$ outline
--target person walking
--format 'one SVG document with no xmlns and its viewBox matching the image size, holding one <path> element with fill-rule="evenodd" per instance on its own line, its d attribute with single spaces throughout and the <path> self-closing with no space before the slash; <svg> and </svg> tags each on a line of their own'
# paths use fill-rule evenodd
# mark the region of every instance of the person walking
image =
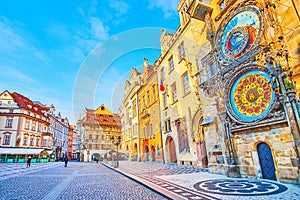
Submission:
<svg viewBox="0 0 300 200">
<path fill-rule="evenodd" d="M 27 161 L 27 167 L 30 167 L 31 161 L 31 156 L 28 156 Z"/>
<path fill-rule="evenodd" d="M 69 160 L 67 155 L 66 157 L 65 155 L 64 160 L 65 164 L 64 167 L 67 167 L 68 161 Z"/>
</svg>

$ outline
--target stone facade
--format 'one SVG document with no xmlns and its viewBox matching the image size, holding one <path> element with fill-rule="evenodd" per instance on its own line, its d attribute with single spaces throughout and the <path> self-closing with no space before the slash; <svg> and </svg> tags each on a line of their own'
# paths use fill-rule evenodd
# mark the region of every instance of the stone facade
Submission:
<svg viewBox="0 0 300 200">
<path fill-rule="evenodd" d="M 208 123 L 203 125 L 208 153 L 208 166 L 210 171 L 214 173 L 223 173 L 235 177 L 247 177 L 271 179 L 287 182 L 298 182 L 299 166 L 299 116 L 295 94 L 298 89 L 292 79 L 288 79 L 290 73 L 294 73 L 297 79 L 296 69 L 297 61 L 288 56 L 295 55 L 296 46 L 291 48 L 293 41 L 298 39 L 298 35 L 291 35 L 290 31 L 278 24 L 283 20 L 282 24 L 288 24 L 283 15 L 290 11 L 281 6 L 286 3 L 292 8 L 290 0 L 280 4 L 267 1 L 263 2 L 253 1 L 212 1 L 210 5 L 214 10 L 206 16 L 204 20 L 208 26 L 206 33 L 209 44 L 207 44 L 209 51 L 198 55 L 198 64 L 199 72 L 209 72 L 207 73 L 199 73 L 200 93 L 204 118 L 215 117 Z M 201 15 L 201 11 L 206 5 L 197 0 L 192 10 L 191 15 L 196 18 Z M 300 20 L 291 25 L 295 33 Z M 297 18 L 293 13 L 289 17 Z M 200 47 L 199 52 L 203 52 Z"/>
</svg>

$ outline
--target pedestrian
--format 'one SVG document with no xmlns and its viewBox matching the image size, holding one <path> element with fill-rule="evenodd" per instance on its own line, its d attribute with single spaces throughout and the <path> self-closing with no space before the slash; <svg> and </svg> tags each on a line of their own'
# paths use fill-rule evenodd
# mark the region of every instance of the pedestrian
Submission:
<svg viewBox="0 0 300 200">
<path fill-rule="evenodd" d="M 69 161 L 68 156 L 65 156 L 63 160 L 64 160 L 65 164 L 64 167 L 67 167 L 68 161 L 68 159 Z"/>
<path fill-rule="evenodd" d="M 30 167 L 31 161 L 31 156 L 28 156 L 27 161 L 27 167 Z"/>
</svg>

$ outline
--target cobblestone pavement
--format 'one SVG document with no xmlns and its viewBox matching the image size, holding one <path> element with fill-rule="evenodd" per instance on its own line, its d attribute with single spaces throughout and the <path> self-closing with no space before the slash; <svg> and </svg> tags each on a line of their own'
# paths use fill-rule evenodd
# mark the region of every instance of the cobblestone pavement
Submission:
<svg viewBox="0 0 300 200">
<path fill-rule="evenodd" d="M 54 163 L 33 163 L 31 167 L 27 168 L 26 164 L 16 163 L 0 163 L 0 199 L 3 200 L 49 200 L 60 199 L 67 200 L 71 199 L 73 200 L 106 199 L 110 199 L 115 200 L 122 199 L 142 199 L 157 200 L 168 199 L 161 195 L 160 195 L 119 173 L 98 163 L 87 163 L 69 162 L 68 167 L 64 167 L 64 163 L 60 162 L 56 162 Z"/>
<path fill-rule="evenodd" d="M 159 163 L 145 162 L 135 162 L 121 161 L 118 168 L 113 168 L 117 171 L 150 187 L 155 190 L 164 194 L 172 199 L 229 199 L 238 200 L 245 199 L 249 200 L 264 199 L 277 200 L 281 199 L 288 200 L 300 200 L 300 185 L 284 184 L 279 182 L 262 179 L 261 180 L 240 178 L 229 178 L 225 175 L 211 174 L 206 169 L 194 168 L 186 166 L 172 165 L 168 165 Z M 109 163 L 105 166 L 112 168 L 112 163 Z"/>
</svg>

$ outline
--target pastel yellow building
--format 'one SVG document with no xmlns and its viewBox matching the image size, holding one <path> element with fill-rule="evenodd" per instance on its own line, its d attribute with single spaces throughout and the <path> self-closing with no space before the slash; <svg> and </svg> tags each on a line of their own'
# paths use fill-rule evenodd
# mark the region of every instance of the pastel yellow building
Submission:
<svg viewBox="0 0 300 200">
<path fill-rule="evenodd" d="M 145 57 L 142 75 L 143 80 L 141 86 L 137 92 L 138 104 L 138 118 L 139 140 L 140 159 L 146 161 L 155 161 L 162 162 L 163 160 L 161 137 L 160 125 L 161 125 L 160 115 L 160 111 L 158 95 L 158 83 L 157 74 L 155 70 L 155 66 L 149 65 L 147 60 Z"/>
<path fill-rule="evenodd" d="M 129 160 L 133 161 L 137 161 L 140 156 L 139 151 L 140 153 L 140 141 L 139 137 L 138 114 L 138 106 L 137 92 L 141 84 L 142 76 L 135 68 L 130 71 L 130 79 L 125 82 L 124 88 L 125 92 L 124 97 L 122 103 L 122 117 L 121 115 L 122 121 L 123 144 L 123 150 L 129 153 Z"/>
<path fill-rule="evenodd" d="M 160 39 L 161 47 L 161 55 L 156 63 L 157 64 L 158 78 L 162 86 L 160 94 L 161 119 L 162 125 L 162 136 L 165 153 L 165 158 L 166 162 L 174 162 L 183 165 L 189 165 L 207 167 L 207 158 L 205 140 L 202 133 L 202 129 L 198 126 L 203 121 L 201 103 L 199 98 L 197 74 L 197 58 L 199 51 L 200 45 L 207 43 L 204 31 L 205 27 L 205 23 L 191 17 L 189 13 L 189 8 L 191 1 L 186 1 L 179 2 L 178 9 L 180 17 L 180 24 L 175 33 L 169 33 L 165 30 L 162 30 L 162 34 Z"/>
</svg>

